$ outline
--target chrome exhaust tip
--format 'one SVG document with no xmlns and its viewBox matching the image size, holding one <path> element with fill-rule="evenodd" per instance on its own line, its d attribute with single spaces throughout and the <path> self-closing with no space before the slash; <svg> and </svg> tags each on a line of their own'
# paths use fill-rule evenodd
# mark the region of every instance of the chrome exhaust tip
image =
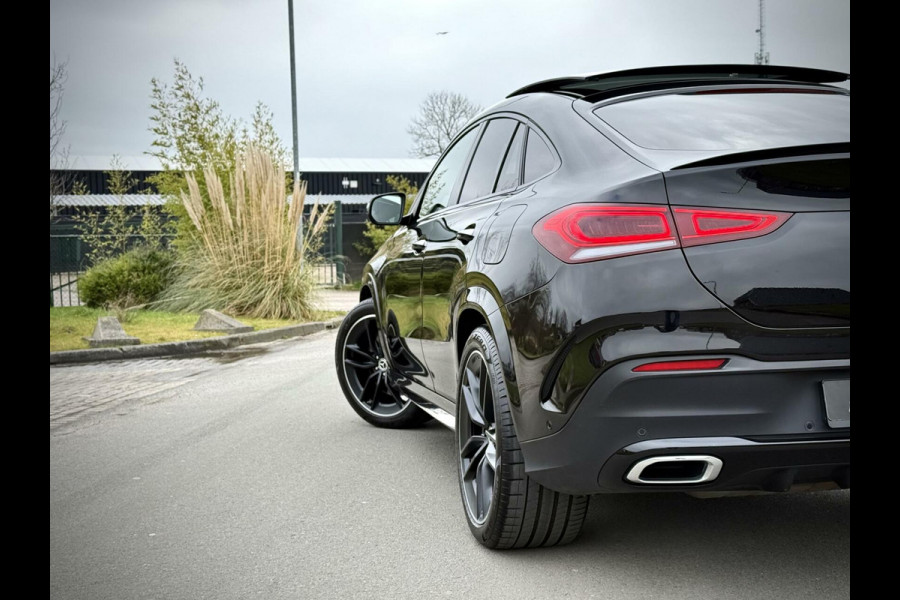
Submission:
<svg viewBox="0 0 900 600">
<path fill-rule="evenodd" d="M 720 473 L 723 463 L 721 459 L 706 455 L 673 455 L 647 458 L 639 461 L 633 465 L 626 475 L 626 480 L 632 483 L 639 484 L 668 485 L 680 485 L 706 483 L 715 480 Z"/>
</svg>

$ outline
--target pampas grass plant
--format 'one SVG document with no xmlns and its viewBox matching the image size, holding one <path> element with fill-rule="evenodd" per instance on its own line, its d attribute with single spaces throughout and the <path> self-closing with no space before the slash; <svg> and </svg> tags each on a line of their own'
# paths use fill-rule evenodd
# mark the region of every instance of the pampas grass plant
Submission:
<svg viewBox="0 0 900 600">
<path fill-rule="evenodd" d="M 268 154 L 251 146 L 241 156 L 229 182 L 230 193 L 226 197 L 221 180 L 213 167 L 205 170 L 206 201 L 195 176 L 186 174 L 188 190 L 181 198 L 187 213 L 196 230 L 194 242 L 179 250 L 176 276 L 158 304 L 163 309 L 182 311 L 197 311 L 214 308 L 230 314 L 264 318 L 307 320 L 313 311 L 314 282 L 311 267 L 315 258 L 311 249 L 316 246 L 329 220 L 333 206 L 314 205 L 303 232 L 302 241 L 298 243 L 303 207 L 306 195 L 306 182 L 295 185 L 290 203 L 286 203 L 284 166 L 274 163 Z"/>
</svg>

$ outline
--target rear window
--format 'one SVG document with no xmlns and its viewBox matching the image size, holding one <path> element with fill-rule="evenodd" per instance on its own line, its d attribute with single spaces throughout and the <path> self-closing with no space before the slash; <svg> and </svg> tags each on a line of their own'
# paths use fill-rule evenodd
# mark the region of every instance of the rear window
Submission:
<svg viewBox="0 0 900 600">
<path fill-rule="evenodd" d="M 689 93 L 647 97 L 600 107 L 593 112 L 631 142 L 643 148 L 661 150 L 722 150 L 745 151 L 804 145 L 848 142 L 850 138 L 850 119 L 849 96 L 837 93 L 763 93 L 726 91 L 721 93 Z"/>
</svg>

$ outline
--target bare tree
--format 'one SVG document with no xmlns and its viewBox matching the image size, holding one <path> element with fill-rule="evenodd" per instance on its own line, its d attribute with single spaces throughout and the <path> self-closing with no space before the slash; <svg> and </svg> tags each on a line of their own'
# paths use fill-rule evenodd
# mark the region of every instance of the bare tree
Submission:
<svg viewBox="0 0 900 600">
<path fill-rule="evenodd" d="M 407 131 L 413 140 L 413 154 L 421 158 L 441 155 L 462 127 L 483 109 L 461 94 L 445 91 L 431 92 L 421 104 L 418 115 L 412 119 Z"/>
<path fill-rule="evenodd" d="M 62 140 L 66 127 L 66 122 L 61 117 L 62 98 L 68 73 L 66 62 L 58 62 L 54 60 L 50 66 L 50 101 L 49 105 L 50 119 L 50 146 L 49 153 L 51 166 L 50 173 L 50 218 L 55 215 L 56 208 L 54 204 L 54 197 L 64 192 L 66 183 L 65 178 L 62 174 L 68 161 L 68 147 L 62 145 Z"/>
</svg>

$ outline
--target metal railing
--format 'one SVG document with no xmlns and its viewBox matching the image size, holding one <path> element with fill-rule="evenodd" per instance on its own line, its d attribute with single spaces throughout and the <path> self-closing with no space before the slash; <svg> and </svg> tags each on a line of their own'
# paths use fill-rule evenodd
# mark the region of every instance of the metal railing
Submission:
<svg viewBox="0 0 900 600">
<path fill-rule="evenodd" d="M 85 245 L 82 240 L 80 235 L 68 234 L 50 234 L 50 306 L 78 306 L 82 304 L 78 294 L 77 285 L 78 278 L 86 269 Z"/>
<path fill-rule="evenodd" d="M 83 304 L 78 293 L 78 278 L 91 266 L 88 256 L 89 248 L 80 234 L 50 234 L 50 307 L 64 307 L 79 306 Z M 335 252 L 336 239 L 334 223 L 330 223 L 324 235 L 323 243 L 313 269 L 316 285 L 323 287 L 330 287 L 344 283 L 346 278 L 343 257 Z M 134 240 L 139 241 L 142 237 L 136 235 Z"/>
</svg>

